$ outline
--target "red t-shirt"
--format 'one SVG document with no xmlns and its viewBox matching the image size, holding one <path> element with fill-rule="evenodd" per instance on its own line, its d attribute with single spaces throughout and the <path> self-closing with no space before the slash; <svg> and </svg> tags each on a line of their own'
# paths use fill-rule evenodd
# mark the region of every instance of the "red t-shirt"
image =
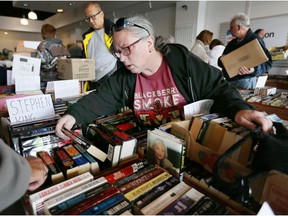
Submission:
<svg viewBox="0 0 288 216">
<path fill-rule="evenodd" d="M 187 104 L 186 100 L 183 96 L 178 90 L 173 79 L 170 69 L 165 58 L 164 57 L 161 65 L 157 72 L 150 76 L 148 76 L 141 74 L 137 74 L 136 82 L 136 86 L 134 96 L 134 108 L 136 116 L 140 122 L 147 126 L 156 127 L 171 121 L 178 118 L 183 119 L 183 106 Z"/>
</svg>

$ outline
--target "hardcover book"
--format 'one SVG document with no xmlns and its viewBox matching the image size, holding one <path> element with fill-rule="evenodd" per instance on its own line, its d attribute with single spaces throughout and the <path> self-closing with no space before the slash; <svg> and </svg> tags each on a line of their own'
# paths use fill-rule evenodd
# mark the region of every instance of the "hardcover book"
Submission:
<svg viewBox="0 0 288 216">
<path fill-rule="evenodd" d="M 186 151 L 186 142 L 183 140 L 167 132 L 157 129 L 153 129 L 155 130 L 148 131 L 147 138 L 147 160 L 152 164 L 156 164 L 162 167 L 181 180 L 183 179 L 184 166 L 184 162 Z"/>
<path fill-rule="evenodd" d="M 102 124 L 98 124 L 97 127 L 101 130 L 106 133 L 114 139 L 120 141 L 122 147 L 120 155 L 120 160 L 121 160 L 134 154 L 135 152 L 137 141 L 135 138 L 128 134 L 126 132 L 119 129 L 113 125 L 108 123 L 104 123 Z"/>
<path fill-rule="evenodd" d="M 93 143 L 93 144 L 107 154 L 107 156 L 106 160 L 102 163 L 99 164 L 103 171 L 103 169 L 117 166 L 120 160 L 120 155 L 122 147 L 121 141 L 114 139 L 98 127 L 95 125 L 89 125 L 88 129 L 89 133 L 89 138 Z"/>
</svg>

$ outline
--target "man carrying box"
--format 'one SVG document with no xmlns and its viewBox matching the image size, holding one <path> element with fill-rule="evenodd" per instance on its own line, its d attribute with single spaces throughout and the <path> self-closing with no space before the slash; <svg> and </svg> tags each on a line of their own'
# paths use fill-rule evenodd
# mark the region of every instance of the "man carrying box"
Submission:
<svg viewBox="0 0 288 216">
<path fill-rule="evenodd" d="M 228 43 L 223 53 L 223 56 L 226 55 L 248 43 L 255 39 L 257 39 L 268 59 L 269 60 L 257 66 L 249 68 L 244 64 L 240 66 L 238 75 L 233 77 L 229 76 L 229 75 L 220 58 L 219 57 L 218 64 L 222 69 L 224 76 L 230 83 L 238 88 L 243 89 L 255 89 L 256 85 L 256 78 L 261 75 L 267 72 L 272 66 L 272 60 L 271 56 L 269 52 L 266 48 L 264 43 L 262 39 L 255 34 L 253 32 L 250 28 L 250 20 L 248 16 L 242 13 L 239 13 L 233 17 L 230 23 L 230 31 L 235 38 Z"/>
</svg>

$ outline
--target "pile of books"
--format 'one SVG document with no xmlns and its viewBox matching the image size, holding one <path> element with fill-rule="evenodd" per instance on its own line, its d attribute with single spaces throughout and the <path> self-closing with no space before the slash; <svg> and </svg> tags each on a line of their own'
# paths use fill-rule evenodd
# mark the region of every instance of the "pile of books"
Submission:
<svg viewBox="0 0 288 216">
<path fill-rule="evenodd" d="M 153 165 L 145 161 L 140 161 L 129 164 L 122 168 L 117 169 L 99 177 L 94 177 L 88 172 L 37 192 L 26 197 L 29 213 L 33 214 L 66 215 L 76 215 L 80 214 L 99 215 L 141 214 L 148 215 L 158 215 L 171 214 L 175 215 L 192 214 L 227 214 L 230 212 L 214 200 L 206 196 L 182 181 L 179 181 L 165 170 L 158 166 Z"/>
</svg>

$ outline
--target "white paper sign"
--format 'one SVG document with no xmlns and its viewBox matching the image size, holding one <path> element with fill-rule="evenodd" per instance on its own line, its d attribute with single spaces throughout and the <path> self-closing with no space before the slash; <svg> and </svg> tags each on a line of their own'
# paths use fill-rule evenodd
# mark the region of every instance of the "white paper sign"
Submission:
<svg viewBox="0 0 288 216">
<path fill-rule="evenodd" d="M 80 85 L 78 80 L 63 80 L 59 81 L 54 81 L 54 85 L 55 99 L 62 98 L 72 97 L 77 96 L 80 94 Z"/>
<path fill-rule="evenodd" d="M 52 100 L 50 94 L 42 94 L 44 95 L 26 96 L 28 97 L 19 98 L 15 98 L 6 100 L 6 103 L 11 123 L 11 125 L 20 123 L 31 122 L 31 121 L 43 119 L 55 116 L 55 113 Z"/>
<path fill-rule="evenodd" d="M 214 100 L 210 99 L 206 99 L 198 101 L 197 101 L 193 103 L 188 104 L 184 106 L 184 112 L 185 120 L 190 120 L 193 115 L 198 114 L 209 114 L 210 112 L 210 110 L 214 102 Z"/>
<path fill-rule="evenodd" d="M 27 57 L 26 56 L 14 55 L 13 57 L 12 76 L 12 82 L 14 85 L 15 81 L 15 77 L 18 76 L 40 76 L 40 70 L 41 60 L 37 58 Z"/>
<path fill-rule="evenodd" d="M 40 76 L 16 76 L 15 79 L 15 89 L 16 93 L 26 91 L 31 91 L 40 90 Z"/>
<path fill-rule="evenodd" d="M 254 88 L 261 88 L 265 86 L 266 84 L 266 83 L 268 76 L 266 75 L 262 76 L 258 76 L 257 78 L 256 87 Z"/>
</svg>

